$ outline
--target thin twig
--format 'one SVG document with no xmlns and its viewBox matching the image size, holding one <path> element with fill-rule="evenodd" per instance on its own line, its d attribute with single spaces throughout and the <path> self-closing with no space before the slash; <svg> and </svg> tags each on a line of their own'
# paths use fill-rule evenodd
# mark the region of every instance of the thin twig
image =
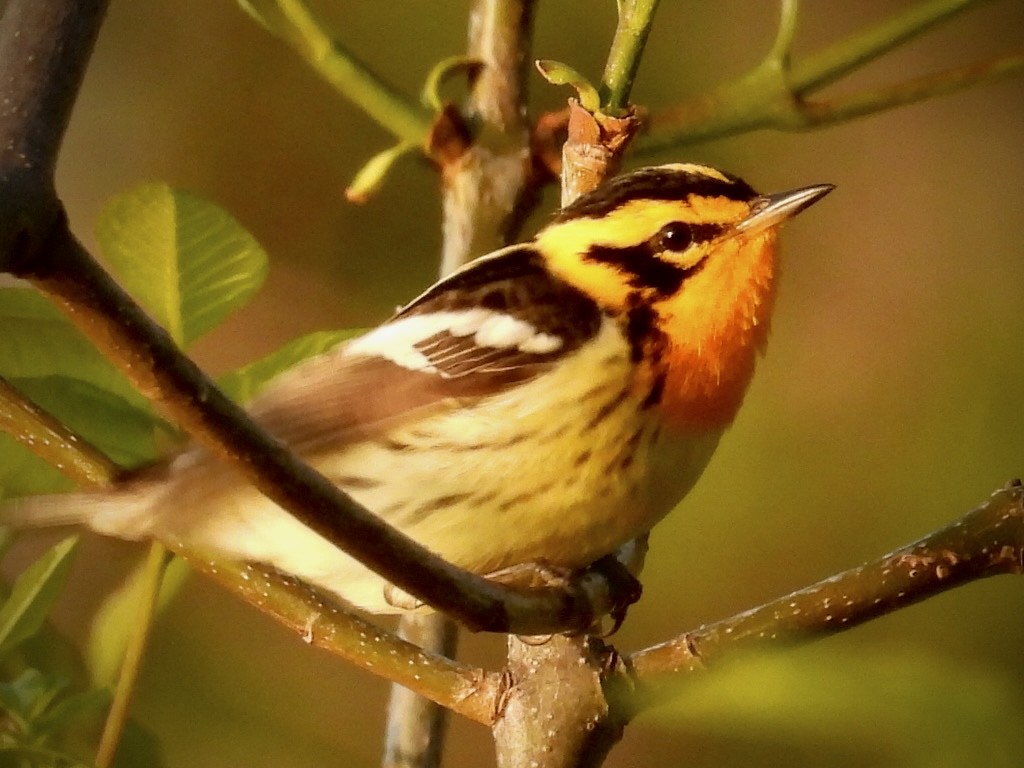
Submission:
<svg viewBox="0 0 1024 768">
<path fill-rule="evenodd" d="M 839 574 L 754 609 L 686 633 L 674 639 L 633 654 L 626 663 L 637 686 L 628 706 L 636 711 L 657 702 L 665 694 L 677 688 L 686 675 L 703 670 L 736 651 L 754 646 L 777 646 L 803 642 L 835 634 L 966 583 L 997 574 L 1024 574 L 1024 486 L 1014 481 L 958 521 L 873 562 Z"/>
<path fill-rule="evenodd" d="M 793 62 L 789 74 L 790 85 L 797 94 L 807 94 L 837 81 L 848 74 L 959 14 L 982 4 L 990 0 L 925 0 L 872 26 L 852 34 L 820 51 Z"/>
<path fill-rule="evenodd" d="M 792 61 L 788 53 L 795 27 L 795 2 L 784 3 L 777 39 L 766 59 L 749 73 L 712 91 L 667 108 L 652 110 L 645 123 L 646 134 L 636 143 L 636 153 L 642 155 L 759 129 L 804 130 L 856 118 L 1014 74 L 1023 70 L 1020 52 L 833 99 L 813 101 L 809 98 L 815 92 L 956 15 L 979 5 L 982 0 L 926 0 L 873 26 L 853 34 L 823 50 Z"/>
<path fill-rule="evenodd" d="M 357 106 L 382 127 L 401 141 L 422 145 L 431 126 L 432 116 L 428 110 L 385 81 L 352 53 L 331 33 L 302 0 L 239 0 L 241 6 L 274 35 L 288 44 L 325 80 L 340 94 Z"/>
<path fill-rule="evenodd" d="M 0 377 L 0 431 L 5 432 L 80 486 L 95 488 L 105 488 L 112 485 L 119 472 L 119 467 L 98 449 L 73 432 L 57 419 L 26 398 L 5 380 Z"/>
<path fill-rule="evenodd" d="M 957 91 L 987 82 L 993 82 L 1006 77 L 1024 72 L 1024 51 L 980 61 L 887 86 L 829 99 L 806 101 L 799 106 L 799 121 L 792 127 L 802 129 L 808 129 L 834 124 Z"/>
<path fill-rule="evenodd" d="M 112 764 L 128 718 L 128 708 L 135 687 L 155 615 L 157 603 L 169 555 L 165 547 L 157 542 L 152 542 L 149 548 L 140 585 L 139 601 L 115 687 L 111 704 L 101 735 L 95 761 L 97 768 L 107 768 Z"/>
<path fill-rule="evenodd" d="M 618 25 L 609 52 L 600 87 L 602 109 L 610 115 L 618 116 L 628 106 L 630 94 L 659 0 L 620 0 Z"/>
</svg>

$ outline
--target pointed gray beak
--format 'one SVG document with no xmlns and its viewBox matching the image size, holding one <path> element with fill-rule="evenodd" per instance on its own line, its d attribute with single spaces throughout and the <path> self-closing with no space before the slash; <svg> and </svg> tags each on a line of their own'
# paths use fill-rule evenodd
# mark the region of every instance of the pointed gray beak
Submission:
<svg viewBox="0 0 1024 768">
<path fill-rule="evenodd" d="M 822 198 L 834 189 L 834 184 L 820 184 L 801 188 L 782 193 L 763 196 L 753 203 L 750 215 L 736 225 L 735 231 L 751 234 L 755 234 L 765 229 L 779 224 L 791 218 Z"/>
</svg>

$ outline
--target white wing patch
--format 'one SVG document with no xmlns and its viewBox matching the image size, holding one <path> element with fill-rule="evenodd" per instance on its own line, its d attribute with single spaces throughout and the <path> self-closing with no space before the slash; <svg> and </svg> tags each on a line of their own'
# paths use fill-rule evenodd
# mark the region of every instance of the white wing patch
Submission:
<svg viewBox="0 0 1024 768">
<path fill-rule="evenodd" d="M 516 351 L 527 354 L 546 355 L 558 351 L 564 343 L 560 337 L 540 331 L 530 323 L 504 313 L 481 308 L 438 312 L 401 318 L 386 324 L 351 342 L 345 347 L 344 354 L 382 357 L 409 370 L 447 375 L 436 366 L 434 359 L 418 346 L 442 333 L 461 339 L 472 337 L 472 344 L 483 350 Z"/>
</svg>

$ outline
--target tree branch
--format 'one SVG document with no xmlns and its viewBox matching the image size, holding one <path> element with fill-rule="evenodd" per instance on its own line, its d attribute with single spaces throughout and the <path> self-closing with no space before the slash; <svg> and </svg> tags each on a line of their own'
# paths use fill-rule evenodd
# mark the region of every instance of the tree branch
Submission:
<svg viewBox="0 0 1024 768">
<path fill-rule="evenodd" d="M 526 67 L 532 34 L 533 0 L 477 0 L 470 11 L 467 52 L 462 62 L 475 62 L 476 70 L 465 115 L 457 119 L 475 127 L 473 141 L 442 164 L 443 241 L 440 273 L 442 277 L 476 256 L 507 243 L 516 224 L 510 222 L 525 189 L 529 171 L 528 138 L 525 118 L 526 88 Z M 396 684 L 392 685 L 383 765 L 387 768 L 435 768 L 440 764 L 446 713 L 437 706 L 430 705 Z M 422 647 L 453 657 L 457 643 L 457 629 L 443 616 L 426 617 L 410 616 L 401 620 L 400 633 Z"/>
<path fill-rule="evenodd" d="M 730 654 L 754 646 L 780 646 L 827 637 L 974 580 L 1002 574 L 1024 574 L 1024 486 L 1015 480 L 956 522 L 868 564 L 843 572 L 759 607 L 684 634 L 666 642 L 630 655 L 626 662 L 630 680 L 626 687 L 637 685 L 626 706 L 635 712 L 658 702 L 665 695 L 678 688 L 681 680 L 692 673 L 702 671 Z"/>
<path fill-rule="evenodd" d="M 877 24 L 850 35 L 834 44 L 791 65 L 789 77 L 792 88 L 797 94 L 804 94 L 818 90 L 834 82 L 961 13 L 981 5 L 989 0 L 924 0 L 901 12 L 897 13 Z"/>
<path fill-rule="evenodd" d="M 333 36 L 302 0 L 238 0 L 241 7 L 272 34 L 288 44 L 325 80 L 341 95 L 363 110 L 368 116 L 401 141 L 422 145 L 432 125 L 432 116 L 428 110 L 407 97 L 375 73 Z"/>
<path fill-rule="evenodd" d="M 107 0 L 54 0 L 50 3 L 11 1 L 0 18 L 0 149 L 0 258 L 33 251 L 60 211 L 53 187 L 56 159 L 88 59 L 106 10 Z"/>
<path fill-rule="evenodd" d="M 0 378 L 0 430 L 9 434 L 16 440 L 80 486 L 96 488 L 111 487 L 121 469 L 99 450 L 70 430 L 58 420 L 27 399 L 4 379 Z"/>
<path fill-rule="evenodd" d="M 629 97 L 653 21 L 653 17 L 659 0 L 619 0 L 619 19 L 609 53 L 599 90 L 603 110 L 611 115 L 620 116 L 629 104 Z"/>
<path fill-rule="evenodd" d="M 466 109 L 465 121 L 475 129 L 472 142 L 465 149 L 441 163 L 443 220 L 442 224 L 443 242 L 440 272 L 447 274 L 473 258 L 507 244 L 521 221 L 520 213 L 530 205 L 533 190 L 527 187 L 531 172 L 528 131 L 525 112 L 526 90 L 526 64 L 533 19 L 534 0 L 478 0 L 470 13 L 468 58 L 481 62 L 482 67 L 475 80 Z"/>
<path fill-rule="evenodd" d="M 779 36 L 765 60 L 747 74 L 712 91 L 676 105 L 651 112 L 646 121 L 646 134 L 637 142 L 636 151 L 642 155 L 763 128 L 791 131 L 823 126 L 871 114 L 1024 71 L 1024 54 L 1015 53 L 831 100 L 815 102 L 808 99 L 814 93 L 939 24 L 980 4 L 980 0 L 927 0 L 876 25 L 853 34 L 823 50 L 798 60 L 791 60 L 789 50 L 795 26 L 796 3 L 792 0 L 783 4 Z"/>
<path fill-rule="evenodd" d="M 980 61 L 887 86 L 831 99 L 802 102 L 799 107 L 799 119 L 790 125 L 789 129 L 804 130 L 838 123 L 961 90 L 1024 72 L 1024 51 Z"/>
</svg>

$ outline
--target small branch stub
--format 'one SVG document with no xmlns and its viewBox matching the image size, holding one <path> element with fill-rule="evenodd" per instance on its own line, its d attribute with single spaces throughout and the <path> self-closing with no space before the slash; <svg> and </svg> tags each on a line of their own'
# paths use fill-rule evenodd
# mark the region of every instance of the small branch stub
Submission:
<svg viewBox="0 0 1024 768">
<path fill-rule="evenodd" d="M 562 150 L 562 204 L 564 205 L 598 186 L 602 180 L 615 174 L 619 169 L 624 149 L 640 129 L 641 121 L 635 110 L 631 109 L 622 117 L 613 117 L 599 112 L 593 113 L 587 111 L 576 99 L 569 99 L 568 138 Z"/>
</svg>

